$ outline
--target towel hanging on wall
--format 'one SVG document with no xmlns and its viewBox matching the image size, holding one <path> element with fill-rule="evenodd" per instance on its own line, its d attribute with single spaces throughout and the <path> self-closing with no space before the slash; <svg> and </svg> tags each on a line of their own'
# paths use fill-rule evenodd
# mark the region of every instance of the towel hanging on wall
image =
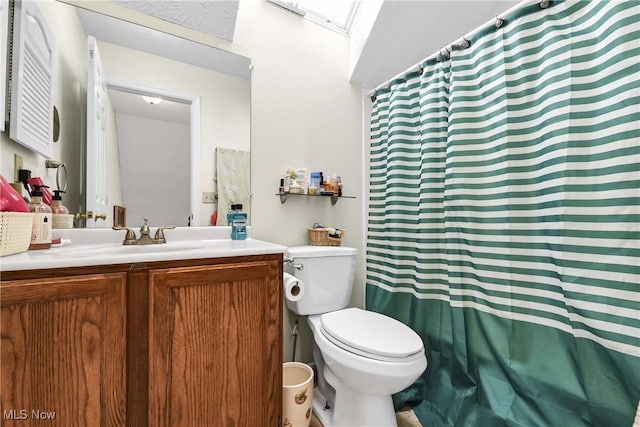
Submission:
<svg viewBox="0 0 640 427">
<path fill-rule="evenodd" d="M 231 204 L 241 203 L 244 210 L 250 219 L 250 153 L 246 151 L 237 150 L 218 147 L 216 150 L 216 171 L 218 202 L 218 212 L 216 225 L 227 225 L 227 214 L 230 209 Z"/>
</svg>

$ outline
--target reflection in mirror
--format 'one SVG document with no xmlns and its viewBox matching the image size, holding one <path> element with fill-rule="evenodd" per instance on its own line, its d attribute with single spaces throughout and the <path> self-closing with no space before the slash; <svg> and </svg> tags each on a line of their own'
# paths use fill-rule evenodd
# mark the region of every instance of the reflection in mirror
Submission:
<svg viewBox="0 0 640 427">
<path fill-rule="evenodd" d="M 250 103 L 249 58 L 227 52 L 59 2 L 52 2 L 56 8 L 70 8 L 76 11 L 88 51 L 87 36 L 95 37 L 103 69 L 101 77 L 106 87 L 104 99 L 96 101 L 99 109 L 104 107 L 103 146 L 87 146 L 77 164 L 67 167 L 84 169 L 86 182 L 78 187 L 82 197 L 87 198 L 81 210 L 107 214 L 107 221 L 88 219 L 87 226 L 112 226 L 113 205 L 125 206 L 127 227 L 138 227 L 146 217 L 152 226 L 169 225 L 209 225 L 212 214 L 218 210 L 218 225 L 225 225 L 227 204 L 241 202 L 250 211 L 248 189 L 238 191 L 245 184 L 218 182 L 215 152 L 220 147 L 247 153 L 250 148 Z M 95 111 L 87 104 L 86 144 L 96 144 L 96 131 L 91 121 Z M 224 203 L 203 203 L 203 193 L 216 195 L 230 188 Z M 91 147 L 96 148 L 104 166 L 97 166 L 86 156 L 91 154 Z M 160 98 L 163 102 L 150 104 L 141 99 L 143 95 Z M 248 160 L 236 176 L 249 177 Z M 56 32 L 63 31 L 68 21 L 64 20 L 53 27 Z M 93 92 L 88 77 L 86 90 L 88 96 Z M 104 191 L 103 199 L 96 197 L 96 188 Z M 233 179 L 236 174 L 225 174 Z"/>
<path fill-rule="evenodd" d="M 190 152 L 191 104 L 189 100 L 162 99 L 158 93 L 134 92 L 115 86 L 107 86 L 107 93 L 114 110 L 117 140 L 113 150 L 107 155 L 107 163 L 111 172 L 119 170 L 119 174 L 113 173 L 113 178 L 108 193 L 113 204 L 126 206 L 127 221 L 131 224 L 143 224 L 143 218 L 151 216 L 150 206 L 155 225 L 167 225 L 185 226 L 189 224 L 191 212 L 190 195 L 191 163 Z M 146 163 L 141 168 L 141 162 Z"/>
</svg>

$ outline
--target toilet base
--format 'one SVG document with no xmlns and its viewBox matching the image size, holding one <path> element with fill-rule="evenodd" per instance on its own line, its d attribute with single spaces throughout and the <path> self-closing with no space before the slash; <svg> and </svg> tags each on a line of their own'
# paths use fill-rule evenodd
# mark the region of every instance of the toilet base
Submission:
<svg viewBox="0 0 640 427">
<path fill-rule="evenodd" d="M 397 423 L 394 410 L 391 396 L 372 396 L 354 393 L 348 390 L 342 390 L 336 393 L 336 402 L 334 407 L 327 408 L 327 401 L 322 393 L 315 387 L 312 404 L 313 412 L 324 427 L 397 427 Z"/>
<path fill-rule="evenodd" d="M 333 407 L 327 407 L 327 401 L 324 395 L 320 392 L 318 388 L 316 387 L 313 392 L 313 397 L 312 406 L 313 412 L 320 422 L 322 423 L 323 427 L 332 427 Z"/>
</svg>

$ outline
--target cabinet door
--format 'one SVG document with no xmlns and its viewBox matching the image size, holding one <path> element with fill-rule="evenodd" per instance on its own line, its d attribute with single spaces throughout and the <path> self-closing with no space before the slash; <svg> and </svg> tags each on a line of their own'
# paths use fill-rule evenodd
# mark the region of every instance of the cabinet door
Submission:
<svg viewBox="0 0 640 427">
<path fill-rule="evenodd" d="M 278 261 L 257 261 L 232 264 L 178 268 L 150 271 L 151 288 L 150 303 L 151 316 L 150 331 L 149 424 L 155 426 L 208 426 L 276 426 L 280 415 L 281 399 L 281 330 L 281 288 L 282 266 Z"/>
<path fill-rule="evenodd" d="M 1 335 L 1 386 L 2 426 L 34 425 L 43 420 L 50 426 L 123 426 L 125 422 L 125 297 L 126 273 L 114 273 L 47 279 L 3 281 L 0 287 Z"/>
<path fill-rule="evenodd" d="M 49 158 L 53 156 L 53 92 L 55 53 L 55 36 L 35 1 L 15 1 L 11 62 L 12 70 L 10 100 L 11 101 L 9 135 L 11 139 Z"/>
</svg>

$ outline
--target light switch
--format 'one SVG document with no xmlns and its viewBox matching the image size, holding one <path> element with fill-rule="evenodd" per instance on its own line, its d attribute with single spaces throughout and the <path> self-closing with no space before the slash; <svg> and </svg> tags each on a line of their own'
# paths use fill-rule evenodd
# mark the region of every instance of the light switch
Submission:
<svg viewBox="0 0 640 427">
<path fill-rule="evenodd" d="M 202 195 L 202 203 L 207 204 L 214 204 L 215 202 L 215 193 L 213 192 L 203 192 Z"/>
</svg>

